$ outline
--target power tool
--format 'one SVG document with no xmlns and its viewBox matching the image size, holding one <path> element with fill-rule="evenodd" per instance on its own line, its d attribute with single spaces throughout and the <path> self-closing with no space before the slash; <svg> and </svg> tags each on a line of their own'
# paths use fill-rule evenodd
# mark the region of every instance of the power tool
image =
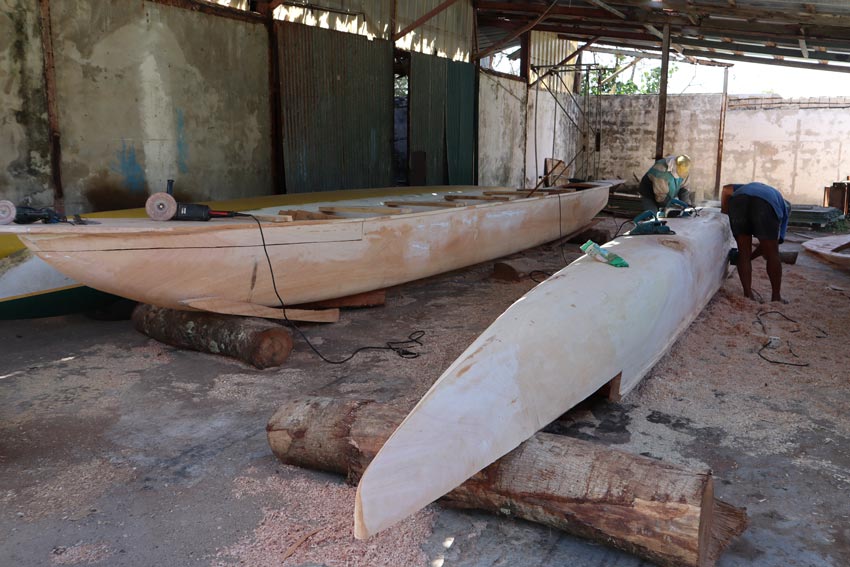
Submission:
<svg viewBox="0 0 850 567">
<path fill-rule="evenodd" d="M 187 203 L 178 203 L 173 195 L 174 180 L 169 179 L 167 183 L 166 192 L 158 192 L 153 194 L 147 199 L 145 207 L 147 214 L 152 220 L 161 221 L 177 220 L 184 221 L 208 221 L 215 218 L 249 217 L 259 220 L 271 222 L 284 222 L 293 220 L 291 216 L 250 214 L 233 211 L 225 211 L 213 210 L 207 205 Z"/>
<path fill-rule="evenodd" d="M 648 209 L 633 219 L 635 226 L 627 235 L 671 235 L 676 233 L 667 226 L 666 221 L 660 220 L 657 213 Z"/>
<path fill-rule="evenodd" d="M 37 208 L 25 206 L 16 207 L 11 201 L 3 200 L 0 203 L 0 225 L 7 225 L 13 222 L 17 224 L 31 224 L 40 221 L 47 224 L 63 222 L 67 222 L 67 218 L 54 210 L 49 208 Z"/>
</svg>

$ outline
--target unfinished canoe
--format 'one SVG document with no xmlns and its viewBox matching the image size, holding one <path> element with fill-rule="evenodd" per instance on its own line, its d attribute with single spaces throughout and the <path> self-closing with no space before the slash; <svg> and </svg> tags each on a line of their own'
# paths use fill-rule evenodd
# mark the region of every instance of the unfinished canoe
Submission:
<svg viewBox="0 0 850 567">
<path fill-rule="evenodd" d="M 676 235 L 619 237 L 603 247 L 623 257 L 631 267 L 619 269 L 584 255 L 522 297 L 484 331 L 440 377 L 393 434 L 364 473 L 356 492 L 355 535 L 362 539 L 396 523 L 454 489 L 610 381 L 622 395 L 631 390 L 673 344 L 720 287 L 728 268 L 727 255 L 732 245 L 727 216 L 707 210 L 695 218 L 668 219 Z"/>
<path fill-rule="evenodd" d="M 837 235 L 812 239 L 807 241 L 802 244 L 803 248 L 817 257 L 833 264 L 846 268 L 850 268 L 850 234 Z"/>
<path fill-rule="evenodd" d="M 599 185 L 589 189 L 504 200 L 469 200 L 466 206 L 447 208 L 416 206 L 416 202 L 449 196 L 483 196 L 479 187 L 432 187 L 402 190 L 392 189 L 358 199 L 357 192 L 348 192 L 349 200 L 327 200 L 302 204 L 302 210 L 315 211 L 327 206 L 376 208 L 386 200 L 408 202 L 414 212 L 391 215 L 362 215 L 281 223 L 262 223 L 262 233 L 254 219 L 224 219 L 207 222 L 158 222 L 147 219 L 99 219 L 101 224 L 76 226 L 63 224 L 7 225 L 0 232 L 15 232 L 31 251 L 70 279 L 105 292 L 162 307 L 256 315 L 256 306 L 279 307 L 275 286 L 287 305 L 331 299 L 391 286 L 485 261 L 557 239 L 586 225 L 606 204 L 609 185 Z M 281 205 L 275 203 L 253 211 L 259 214 L 276 214 Z M 266 252 L 274 269 L 274 283 L 268 266 Z"/>
</svg>

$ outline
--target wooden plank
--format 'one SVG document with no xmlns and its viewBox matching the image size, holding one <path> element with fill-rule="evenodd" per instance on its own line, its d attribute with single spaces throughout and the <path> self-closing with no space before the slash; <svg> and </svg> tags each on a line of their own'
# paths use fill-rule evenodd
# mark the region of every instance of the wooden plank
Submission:
<svg viewBox="0 0 850 567">
<path fill-rule="evenodd" d="M 199 310 L 222 314 L 273 319 L 286 319 L 297 321 L 324 323 L 333 323 L 339 320 L 339 309 L 312 310 L 286 308 L 286 310 L 257 304 L 230 300 L 218 297 L 209 297 L 180 301 L 184 306 Z"/>
<path fill-rule="evenodd" d="M 293 306 L 294 308 L 305 309 L 318 309 L 341 308 L 346 307 L 350 308 L 355 307 L 372 307 L 385 305 L 386 301 L 386 289 L 381 289 L 343 297 Z"/>
<path fill-rule="evenodd" d="M 313 220 L 331 220 L 340 218 L 338 216 L 324 213 L 295 209 L 289 209 L 285 210 L 280 210 L 278 214 L 292 217 L 292 219 L 296 221 Z"/>
<path fill-rule="evenodd" d="M 508 201 L 513 199 L 512 197 L 504 196 L 475 195 L 445 195 L 444 198 L 448 201 L 471 200 L 496 201 Z"/>
<path fill-rule="evenodd" d="M 347 213 L 388 215 L 407 214 L 412 213 L 413 209 L 382 206 L 323 206 L 318 208 L 320 212 L 328 214 Z"/>
<path fill-rule="evenodd" d="M 445 208 L 453 208 L 466 206 L 462 203 L 447 201 L 385 201 L 384 205 L 388 207 L 422 207 Z"/>
</svg>

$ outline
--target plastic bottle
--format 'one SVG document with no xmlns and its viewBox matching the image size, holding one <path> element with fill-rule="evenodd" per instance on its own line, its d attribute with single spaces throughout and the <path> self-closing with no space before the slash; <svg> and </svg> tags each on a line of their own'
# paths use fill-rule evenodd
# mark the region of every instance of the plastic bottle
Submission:
<svg viewBox="0 0 850 567">
<path fill-rule="evenodd" d="M 603 248 L 591 240 L 589 240 L 584 244 L 580 246 L 581 250 L 591 257 L 599 261 L 604 262 L 615 267 L 629 267 L 628 263 L 618 255 Z"/>
</svg>

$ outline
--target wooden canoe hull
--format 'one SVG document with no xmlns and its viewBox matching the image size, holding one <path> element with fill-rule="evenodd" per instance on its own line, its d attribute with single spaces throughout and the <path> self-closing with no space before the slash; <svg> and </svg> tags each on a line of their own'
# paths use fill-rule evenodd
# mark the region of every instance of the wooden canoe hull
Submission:
<svg viewBox="0 0 850 567">
<path fill-rule="evenodd" d="M 550 278 L 512 305 L 445 371 L 390 438 L 367 469 L 358 487 L 355 515 L 355 535 L 365 538 L 391 525 L 455 488 L 620 374 L 620 394 L 630 391 L 670 347 L 718 290 L 726 274 L 731 238 L 727 216 L 706 211 L 700 217 L 668 220 L 677 235 L 621 237 L 605 246 L 629 261 L 630 268 L 616 268 L 584 256 Z"/>
<path fill-rule="evenodd" d="M 162 307 L 187 310 L 194 299 L 216 297 L 249 304 L 279 306 L 265 253 L 273 264 L 276 288 L 288 305 L 331 299 L 395 285 L 489 260 L 559 238 L 586 225 L 607 203 L 608 185 L 576 192 L 379 217 L 263 224 L 262 236 L 254 220 L 232 219 L 203 223 L 121 219 L 88 226 L 29 225 L 4 227 L 0 230 L 14 231 L 34 253 L 71 279 L 106 292 Z"/>
<path fill-rule="evenodd" d="M 812 239 L 805 242 L 802 245 L 804 249 L 821 259 L 841 267 L 850 268 L 850 234 L 839 235 Z"/>
</svg>

